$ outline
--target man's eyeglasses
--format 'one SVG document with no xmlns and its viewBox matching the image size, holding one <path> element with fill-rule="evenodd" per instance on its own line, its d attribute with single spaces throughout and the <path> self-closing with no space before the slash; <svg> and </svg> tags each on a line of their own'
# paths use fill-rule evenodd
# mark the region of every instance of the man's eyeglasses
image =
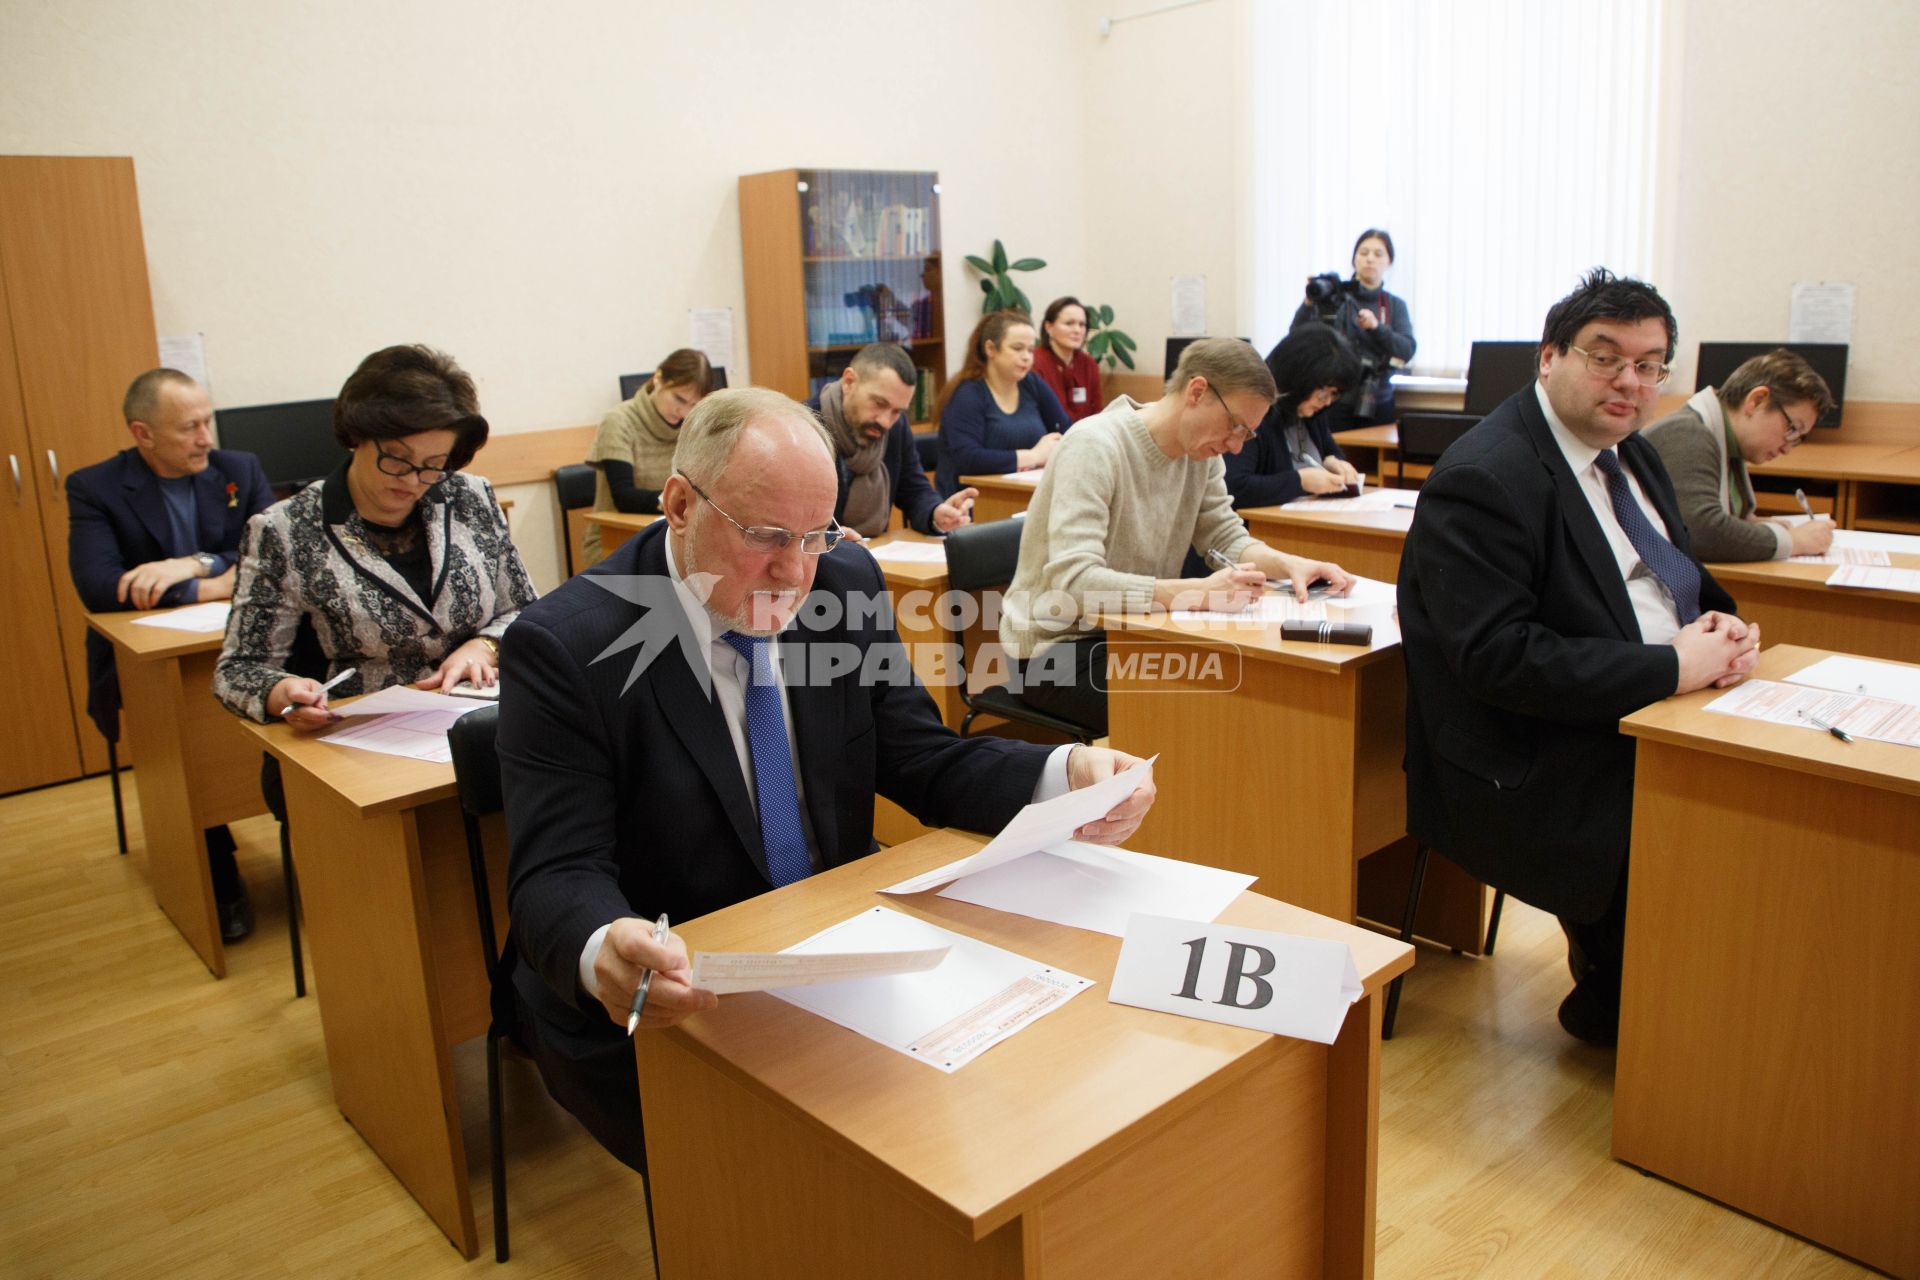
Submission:
<svg viewBox="0 0 1920 1280">
<path fill-rule="evenodd" d="M 1780 401 L 1776 399 L 1772 401 L 1774 407 L 1786 421 L 1788 429 L 1784 441 L 1790 445 L 1797 443 L 1809 435 L 1815 424 L 1811 420 L 1804 426 L 1797 422 Z"/>
<path fill-rule="evenodd" d="M 439 484 L 450 474 L 450 470 L 444 465 L 434 467 L 418 466 L 399 456 L 388 453 L 376 443 L 377 467 L 383 473 L 396 478 L 402 478 L 412 475 L 417 475 L 421 483 L 429 487 Z"/>
<path fill-rule="evenodd" d="M 1569 343 L 1569 348 L 1583 357 L 1590 372 L 1608 380 L 1615 378 L 1622 368 L 1630 364 L 1641 384 L 1655 386 L 1663 385 L 1671 378 L 1672 369 L 1670 365 L 1650 359 L 1631 362 L 1616 352 L 1590 351 Z"/>
<path fill-rule="evenodd" d="M 742 524 L 714 502 L 684 471 L 676 471 L 701 498 L 740 532 L 747 547 L 757 553 L 769 554 L 783 551 L 797 538 L 803 554 L 818 555 L 831 550 L 846 536 L 847 531 L 836 522 L 832 526 L 800 533 L 776 526 L 747 526 Z"/>
<path fill-rule="evenodd" d="M 1221 394 L 1209 383 L 1208 388 L 1215 396 L 1226 413 L 1231 426 L 1230 438 L 1242 442 L 1249 440 L 1256 434 L 1258 427 L 1246 425 L 1237 420 Z"/>
</svg>

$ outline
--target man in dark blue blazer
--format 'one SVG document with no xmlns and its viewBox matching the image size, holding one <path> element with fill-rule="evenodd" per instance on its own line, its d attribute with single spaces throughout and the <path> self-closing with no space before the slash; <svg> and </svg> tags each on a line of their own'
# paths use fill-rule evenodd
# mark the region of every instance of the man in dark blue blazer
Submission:
<svg viewBox="0 0 1920 1280">
<path fill-rule="evenodd" d="M 821 388 L 807 404 L 826 428 L 837 455 L 839 488 L 834 518 L 868 538 L 886 533 L 894 506 L 899 508 L 908 527 L 924 534 L 943 534 L 970 521 L 970 510 L 978 490 L 968 487 L 942 501 L 925 475 L 908 417 L 918 375 L 907 352 L 895 343 L 872 343 L 861 349 L 838 380 Z"/>
<path fill-rule="evenodd" d="M 85 607 L 95 612 L 162 607 L 230 598 L 245 522 L 275 500 L 259 462 L 252 454 L 213 449 L 212 410 L 206 392 L 190 376 L 164 367 L 143 373 L 130 384 L 122 410 L 135 445 L 107 460 L 76 471 L 67 478 L 70 571 Z M 234 842 L 224 826 L 208 829 L 207 838 L 223 935 L 231 942 L 251 930 L 251 909 L 233 857 Z M 89 683 L 88 713 L 108 741 L 117 741 L 120 699 L 112 645 L 91 630 L 86 637 Z"/>
<path fill-rule="evenodd" d="M 1670 308 L 1650 286 L 1597 270 L 1547 314 L 1536 383 L 1505 402 L 1448 450 L 1423 487 L 1399 574 L 1399 607 L 1409 691 L 1406 755 L 1409 832 L 1480 878 L 1561 917 L 1577 986 L 1559 1009 L 1562 1026 L 1582 1040 L 1611 1045 L 1617 1029 L 1635 751 L 1616 726 L 1622 717 L 1672 694 L 1734 683 L 1753 669 L 1760 630 L 1732 615 L 1736 604 L 1695 559 L 1672 486 L 1656 452 L 1638 436 L 1670 371 L 1676 333 Z"/>
<path fill-rule="evenodd" d="M 686 419 L 662 501 L 664 519 L 523 612 L 505 636 L 498 744 L 510 841 L 510 942 L 495 984 L 497 1010 L 515 1020 L 553 1094 L 619 1159 L 645 1169 L 635 1062 L 625 1021 L 642 974 L 655 970 L 641 1027 L 663 1027 L 714 1005 L 715 996 L 690 987 L 687 956 L 679 939 L 653 940 L 654 918 L 690 919 L 870 853 L 875 794 L 885 795 L 929 825 L 996 831 L 1030 801 L 1106 778 L 1133 759 L 1105 749 L 1041 746 L 999 738 L 960 738 L 941 722 L 895 634 L 880 569 L 862 548 L 837 544 L 835 457 L 817 421 L 800 404 L 767 389 L 710 394 Z M 1150 785 L 1078 833 L 1079 838 L 1116 843 L 1134 831 L 1153 799 Z"/>
</svg>

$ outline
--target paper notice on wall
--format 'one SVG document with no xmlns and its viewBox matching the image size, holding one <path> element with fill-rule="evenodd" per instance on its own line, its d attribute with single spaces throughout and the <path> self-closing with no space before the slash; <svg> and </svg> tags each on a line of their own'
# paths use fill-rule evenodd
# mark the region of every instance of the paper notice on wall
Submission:
<svg viewBox="0 0 1920 1280">
<path fill-rule="evenodd" d="M 1207 288 L 1205 275 L 1177 275 L 1171 278 L 1171 334 L 1177 337 L 1191 337 L 1204 336 L 1207 332 Z"/>
<path fill-rule="evenodd" d="M 183 335 L 163 336 L 158 339 L 160 366 L 177 370 L 192 377 L 211 393 L 211 386 L 206 367 L 204 334 L 197 332 Z"/>
<path fill-rule="evenodd" d="M 1789 342 L 1850 344 L 1853 327 L 1856 286 L 1850 283 L 1834 282 L 1796 282 L 1792 287 Z"/>
<path fill-rule="evenodd" d="M 731 308 L 689 309 L 689 346 L 704 353 L 713 366 L 725 368 L 733 365 L 732 349 L 733 333 Z"/>
</svg>

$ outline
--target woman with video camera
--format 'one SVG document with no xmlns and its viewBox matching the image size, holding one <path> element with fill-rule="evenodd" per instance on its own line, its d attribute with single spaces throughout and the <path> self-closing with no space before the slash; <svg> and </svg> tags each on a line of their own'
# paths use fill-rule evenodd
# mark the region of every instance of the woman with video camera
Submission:
<svg viewBox="0 0 1920 1280">
<path fill-rule="evenodd" d="M 1330 430 L 1395 421 L 1391 375 L 1396 365 L 1410 362 L 1416 347 L 1409 311 L 1403 299 L 1383 288 L 1384 277 L 1394 260 L 1394 246 L 1388 231 L 1370 227 L 1357 238 L 1352 255 L 1353 277 L 1341 282 L 1331 273 L 1308 280 L 1307 296 L 1293 318 L 1293 329 L 1316 320 L 1330 325 L 1348 339 L 1362 363 L 1361 375 L 1351 392 L 1333 408 Z"/>
</svg>

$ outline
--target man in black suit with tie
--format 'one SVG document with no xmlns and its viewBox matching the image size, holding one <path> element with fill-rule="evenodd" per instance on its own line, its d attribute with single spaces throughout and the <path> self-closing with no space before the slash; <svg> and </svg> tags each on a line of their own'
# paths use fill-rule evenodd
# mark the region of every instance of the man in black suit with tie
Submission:
<svg viewBox="0 0 1920 1280">
<path fill-rule="evenodd" d="M 1677 333 L 1671 311 L 1653 287 L 1597 269 L 1547 313 L 1536 383 L 1508 400 L 1447 450 L 1424 485 L 1399 574 L 1399 605 L 1409 683 L 1407 754 L 1409 831 L 1475 875 L 1560 917 L 1576 982 L 1558 1014 L 1568 1032 L 1591 1043 L 1612 1044 L 1617 1033 L 1634 763 L 1634 742 L 1617 731 L 1618 719 L 1668 695 L 1734 683 L 1753 669 L 1760 630 L 1732 615 L 1736 604 L 1694 558 L 1672 486 L 1656 451 L 1638 437 L 1668 376 Z"/>
<path fill-rule="evenodd" d="M 84 605 L 93 612 L 164 607 L 231 598 L 245 522 L 275 500 L 255 455 L 213 448 L 213 415 L 207 394 L 191 376 L 163 367 L 142 374 L 129 385 L 122 411 L 135 445 L 107 460 L 73 472 L 67 479 L 70 570 Z M 205 832 L 223 938 L 234 942 L 252 930 L 252 910 L 235 862 L 232 836 L 223 825 Z M 120 696 L 111 642 L 90 630 L 86 636 L 89 682 L 88 713 L 109 742 L 117 742 Z"/>
<path fill-rule="evenodd" d="M 1049 748 L 1000 738 L 961 738 L 943 725 L 896 638 L 880 569 L 861 547 L 838 544 L 836 456 L 818 421 L 800 404 L 767 389 L 710 394 L 688 415 L 662 497 L 663 520 L 522 613 L 505 637 L 498 746 L 510 840 L 511 941 L 496 988 L 499 1007 L 516 1021 L 552 1093 L 619 1159 L 645 1169 L 635 1062 L 624 1023 L 641 976 L 655 971 L 641 1026 L 661 1027 L 713 1006 L 716 997 L 690 987 L 686 952 L 678 939 L 653 940 L 654 917 L 692 918 L 870 853 L 875 794 L 885 795 L 929 825 L 996 831 L 1026 803 L 1110 776 L 1133 758 L 1084 746 Z M 1150 784 L 1081 832 L 1078 838 L 1117 843 L 1135 830 L 1153 798 Z"/>
</svg>

